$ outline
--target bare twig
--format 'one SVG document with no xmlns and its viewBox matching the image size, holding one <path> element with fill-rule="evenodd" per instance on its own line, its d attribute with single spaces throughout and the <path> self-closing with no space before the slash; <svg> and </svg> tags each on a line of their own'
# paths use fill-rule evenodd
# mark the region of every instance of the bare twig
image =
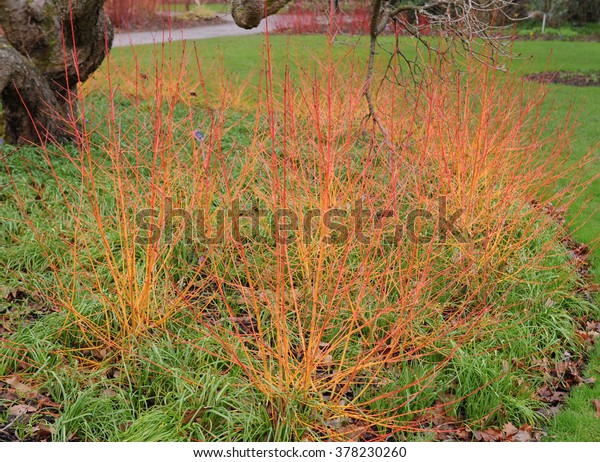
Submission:
<svg viewBox="0 0 600 462">
<path fill-rule="evenodd" d="M 458 40 L 464 52 L 489 66 L 491 55 L 484 55 L 476 49 L 476 42 L 484 42 L 492 45 L 491 54 L 505 55 L 502 51 L 507 41 L 504 25 L 494 25 L 494 20 L 497 14 L 507 16 L 505 9 L 514 4 L 514 0 L 434 0 L 420 5 L 414 4 L 407 4 L 401 0 L 371 0 L 370 45 L 364 95 L 367 101 L 369 116 L 379 127 L 387 144 L 390 144 L 386 132 L 377 115 L 376 106 L 373 100 L 372 90 L 378 39 L 391 21 L 401 24 L 407 32 L 432 51 L 430 43 L 426 42 L 421 34 L 422 26 L 419 21 L 425 22 L 427 28 L 438 30 L 441 36 Z M 394 54 L 401 56 L 409 66 L 409 70 L 413 72 L 415 61 L 408 60 L 396 44 L 383 78 L 387 77 Z M 410 12 L 410 18 L 405 16 Z"/>
</svg>

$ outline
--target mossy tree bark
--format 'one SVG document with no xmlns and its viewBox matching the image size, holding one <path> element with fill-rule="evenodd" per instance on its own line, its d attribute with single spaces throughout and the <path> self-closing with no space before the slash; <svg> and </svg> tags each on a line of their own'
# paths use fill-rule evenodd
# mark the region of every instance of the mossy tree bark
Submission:
<svg viewBox="0 0 600 462">
<path fill-rule="evenodd" d="M 6 141 L 14 144 L 26 142 L 42 143 L 73 138 L 77 114 L 75 100 L 78 84 L 85 81 L 101 64 L 112 44 L 113 27 L 103 10 L 105 0 L 0 0 L 0 21 L 5 37 L 0 39 L 0 93 Z"/>
<path fill-rule="evenodd" d="M 245 29 L 251 29 L 256 27 L 260 24 L 261 20 L 267 16 L 275 14 L 293 0 L 231 0 L 232 17 L 237 25 Z"/>
</svg>

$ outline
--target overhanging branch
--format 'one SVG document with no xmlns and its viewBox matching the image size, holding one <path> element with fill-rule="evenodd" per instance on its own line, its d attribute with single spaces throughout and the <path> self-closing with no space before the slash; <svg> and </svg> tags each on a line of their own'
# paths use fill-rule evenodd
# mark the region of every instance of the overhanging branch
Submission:
<svg viewBox="0 0 600 462">
<path fill-rule="evenodd" d="M 232 8 L 232 17 L 237 25 L 245 29 L 251 29 L 257 27 L 265 17 L 275 14 L 293 0 L 232 0 L 231 4 Z"/>
</svg>

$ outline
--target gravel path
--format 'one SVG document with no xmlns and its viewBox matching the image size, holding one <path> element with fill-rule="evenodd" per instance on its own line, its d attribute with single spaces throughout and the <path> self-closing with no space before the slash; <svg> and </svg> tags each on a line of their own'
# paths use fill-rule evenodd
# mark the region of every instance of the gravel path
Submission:
<svg viewBox="0 0 600 462">
<path fill-rule="evenodd" d="M 116 33 L 113 43 L 113 47 L 122 47 L 134 45 L 138 45 L 160 43 L 168 41 L 195 40 L 220 37 L 248 35 L 264 33 L 265 29 L 265 24 L 263 21 L 257 28 L 249 30 L 243 29 L 237 26 L 230 15 L 221 17 L 225 22 L 218 24 L 201 26 L 190 28 L 125 33 Z"/>
</svg>

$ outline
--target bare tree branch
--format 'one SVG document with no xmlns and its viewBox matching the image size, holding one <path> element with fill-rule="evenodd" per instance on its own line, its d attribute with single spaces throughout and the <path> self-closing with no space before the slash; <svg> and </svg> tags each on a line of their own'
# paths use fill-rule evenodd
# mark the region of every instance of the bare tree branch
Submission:
<svg viewBox="0 0 600 462">
<path fill-rule="evenodd" d="M 484 41 L 501 45 L 506 36 L 503 26 L 494 26 L 491 20 L 495 14 L 505 15 L 504 10 L 514 4 L 514 0 L 433 0 L 419 4 L 406 2 L 401 0 L 371 0 L 370 46 L 368 66 L 365 87 L 365 96 L 367 100 L 371 117 L 376 120 L 375 108 L 371 93 L 377 40 L 392 20 L 400 22 L 406 31 L 425 44 L 421 35 L 421 31 L 424 26 L 420 24 L 421 20 L 429 30 L 436 30 L 444 36 L 457 39 L 462 43 L 465 50 L 477 57 L 477 53 L 472 45 L 476 41 Z"/>
<path fill-rule="evenodd" d="M 369 53 L 364 91 L 370 116 L 382 132 L 386 144 L 391 145 L 385 130 L 379 119 L 372 91 L 378 42 L 379 37 L 383 34 L 390 23 L 397 22 L 410 34 L 417 38 L 420 42 L 429 47 L 421 33 L 424 27 L 450 39 L 455 39 L 462 43 L 463 50 L 481 61 L 488 61 L 491 56 L 479 56 L 474 43 L 478 41 L 498 44 L 492 47 L 494 51 L 501 50 L 504 43 L 502 40 L 507 38 L 503 30 L 503 21 L 497 21 L 497 15 L 507 17 L 505 10 L 515 4 L 515 0 L 394 0 L 370 0 L 371 8 L 369 30 L 370 38 Z M 238 25 L 245 28 L 255 28 L 264 17 L 276 13 L 292 0 L 231 0 L 233 17 Z M 397 45 L 394 53 L 404 57 Z M 500 22 L 499 26 L 494 24 Z"/>
</svg>

